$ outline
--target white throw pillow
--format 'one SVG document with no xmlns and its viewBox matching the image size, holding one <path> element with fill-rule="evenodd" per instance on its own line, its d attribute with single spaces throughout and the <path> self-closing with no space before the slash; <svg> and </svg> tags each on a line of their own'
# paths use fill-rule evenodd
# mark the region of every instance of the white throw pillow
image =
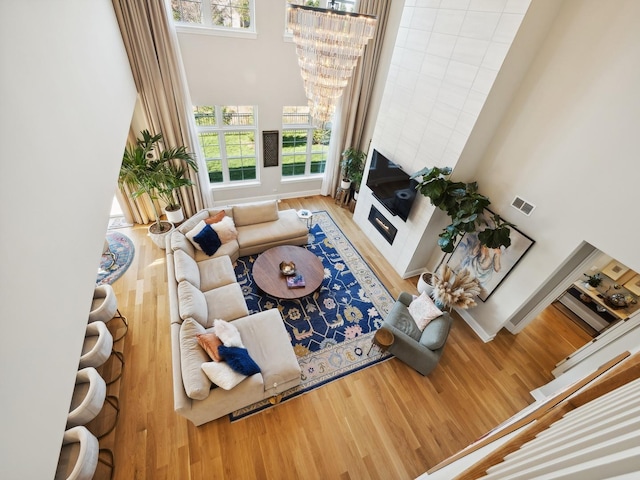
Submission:
<svg viewBox="0 0 640 480">
<path fill-rule="evenodd" d="M 226 347 L 237 347 L 244 348 L 241 338 L 240 334 L 237 328 L 229 322 L 220 319 L 216 319 L 213 323 L 215 332 L 218 337 Z"/>
<path fill-rule="evenodd" d="M 409 312 L 416 323 L 421 332 L 424 330 L 430 321 L 442 315 L 444 313 L 437 308 L 432 299 L 424 292 L 411 302 L 408 308 Z"/>
<path fill-rule="evenodd" d="M 202 251 L 202 248 L 199 243 L 194 240 L 194 237 L 200 233 L 207 225 L 204 220 L 199 221 L 195 227 L 187 232 L 185 235 L 189 241 L 193 244 L 196 249 Z"/>
<path fill-rule="evenodd" d="M 230 390 L 246 378 L 246 376 L 233 370 L 226 362 L 217 362 L 213 361 L 203 363 L 201 367 L 208 378 L 216 385 L 226 390 Z"/>
<path fill-rule="evenodd" d="M 211 225 L 214 231 L 216 231 L 221 242 L 223 244 L 227 243 L 236 239 L 238 234 L 232 217 L 226 216 L 218 222 Z"/>
</svg>

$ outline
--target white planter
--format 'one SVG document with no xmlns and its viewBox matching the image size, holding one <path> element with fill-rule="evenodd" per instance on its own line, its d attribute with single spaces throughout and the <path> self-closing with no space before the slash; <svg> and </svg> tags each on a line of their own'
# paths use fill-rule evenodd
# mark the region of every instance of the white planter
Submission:
<svg viewBox="0 0 640 480">
<path fill-rule="evenodd" d="M 350 189 L 351 185 L 351 181 L 343 180 L 341 180 L 341 187 L 343 190 L 347 190 Z"/>
<path fill-rule="evenodd" d="M 355 191 L 353 195 L 353 199 L 356 201 L 358 200 L 359 192 L 357 191 Z"/>
<path fill-rule="evenodd" d="M 181 222 L 184 220 L 184 216 L 182 207 L 181 207 L 176 210 L 169 210 L 165 209 L 165 213 L 168 221 L 175 225 L 176 224 Z"/>
<path fill-rule="evenodd" d="M 155 221 L 148 229 L 148 234 L 151 239 L 155 245 L 164 250 L 166 247 L 165 241 L 165 237 L 171 233 L 175 228 L 175 227 L 172 223 L 164 221 L 160 221 L 165 227 L 168 226 L 165 230 L 159 233 L 156 233 L 152 230 L 155 230 L 156 225 Z"/>
<path fill-rule="evenodd" d="M 420 275 L 417 285 L 417 289 L 419 293 L 426 292 L 430 297 L 433 290 L 433 286 L 429 282 L 431 281 L 432 273 L 427 272 Z"/>
</svg>

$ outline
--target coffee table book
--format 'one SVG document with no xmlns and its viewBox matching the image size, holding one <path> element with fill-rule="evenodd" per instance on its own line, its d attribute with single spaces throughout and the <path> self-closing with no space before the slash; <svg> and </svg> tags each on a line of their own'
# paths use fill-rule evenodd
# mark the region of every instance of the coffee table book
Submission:
<svg viewBox="0 0 640 480">
<path fill-rule="evenodd" d="M 301 274 L 297 274 L 293 276 L 286 277 L 287 286 L 290 288 L 300 288 L 305 286 L 305 282 L 304 278 Z"/>
</svg>

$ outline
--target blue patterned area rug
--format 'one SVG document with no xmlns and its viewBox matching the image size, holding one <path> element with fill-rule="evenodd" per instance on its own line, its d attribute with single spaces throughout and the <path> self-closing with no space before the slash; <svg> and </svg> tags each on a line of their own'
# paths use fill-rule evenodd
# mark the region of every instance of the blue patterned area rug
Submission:
<svg viewBox="0 0 640 480">
<path fill-rule="evenodd" d="M 111 284 L 121 277 L 132 263 L 134 257 L 135 249 L 134 245 L 131 239 L 122 233 L 109 231 L 106 235 L 106 239 L 109 244 L 109 252 L 102 255 L 98 269 L 96 285 Z"/>
<path fill-rule="evenodd" d="M 306 248 L 321 258 L 324 268 L 324 279 L 320 288 L 314 294 L 298 300 L 281 300 L 260 292 L 251 277 L 252 266 L 257 256 L 240 257 L 234 266 L 236 275 L 241 286 L 250 312 L 254 313 L 276 307 L 281 313 L 302 370 L 302 384 L 284 393 L 283 402 L 332 381 L 387 359 L 391 356 L 370 348 L 373 336 L 393 304 L 394 299 L 326 211 L 313 213 L 313 223 Z M 267 399 L 229 414 L 232 422 L 272 406 Z"/>
</svg>

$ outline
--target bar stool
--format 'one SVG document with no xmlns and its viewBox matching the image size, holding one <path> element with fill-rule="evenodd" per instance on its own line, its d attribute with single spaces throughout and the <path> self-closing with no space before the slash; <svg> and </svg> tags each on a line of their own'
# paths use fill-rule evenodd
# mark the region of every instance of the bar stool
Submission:
<svg viewBox="0 0 640 480">
<path fill-rule="evenodd" d="M 112 451 L 108 449 L 101 449 L 97 438 L 84 426 L 77 426 L 66 430 L 63 436 L 63 441 L 54 478 L 54 480 L 92 480 L 97 468 L 98 462 L 102 463 L 109 467 L 111 471 L 110 478 L 113 478 L 114 464 Z M 101 457 L 102 453 L 107 454 L 108 460 Z"/>
<path fill-rule="evenodd" d="M 105 403 L 110 404 L 114 409 L 116 413 L 113 424 L 102 434 L 96 435 L 98 439 L 102 438 L 112 431 L 115 427 L 119 416 L 119 405 L 118 398 L 112 395 L 107 395 L 106 390 L 106 384 L 95 368 L 91 367 L 87 367 L 77 372 L 76 377 L 76 383 L 72 397 L 69 413 L 67 419 L 67 428 L 78 426 L 83 426 L 95 419 L 102 410 Z"/>
<path fill-rule="evenodd" d="M 86 332 L 79 363 L 79 368 L 93 367 L 97 368 L 105 364 L 112 355 L 119 360 L 121 365 L 118 375 L 105 383 L 109 385 L 121 378 L 124 366 L 124 358 L 123 353 L 113 349 L 113 338 L 105 323 L 99 321 L 97 322 L 89 323 L 86 328 Z"/>
<path fill-rule="evenodd" d="M 106 283 L 95 288 L 89 315 L 88 323 L 92 323 L 98 321 L 104 322 L 105 324 L 115 318 L 120 318 L 125 327 L 125 332 L 113 341 L 116 342 L 122 339 L 126 334 L 128 330 L 128 319 L 120 313 L 118 308 L 116 296 L 112 286 Z"/>
</svg>

